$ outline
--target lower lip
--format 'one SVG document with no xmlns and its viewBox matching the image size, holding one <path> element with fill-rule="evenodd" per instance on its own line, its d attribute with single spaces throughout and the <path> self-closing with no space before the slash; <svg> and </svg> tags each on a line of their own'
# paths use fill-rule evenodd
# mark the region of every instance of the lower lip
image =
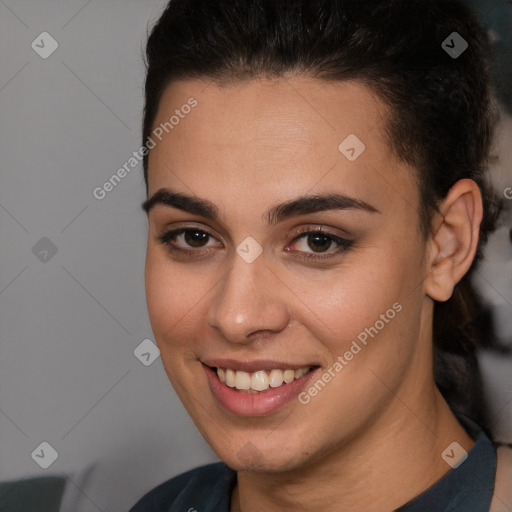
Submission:
<svg viewBox="0 0 512 512">
<path fill-rule="evenodd" d="M 276 388 L 270 388 L 264 392 L 252 393 L 245 393 L 229 387 L 220 381 L 216 372 L 211 368 L 203 364 L 204 369 L 208 379 L 210 388 L 213 394 L 223 407 L 229 412 L 241 416 L 264 416 L 276 411 L 290 402 L 300 393 L 319 368 L 314 369 L 292 382 Z"/>
</svg>

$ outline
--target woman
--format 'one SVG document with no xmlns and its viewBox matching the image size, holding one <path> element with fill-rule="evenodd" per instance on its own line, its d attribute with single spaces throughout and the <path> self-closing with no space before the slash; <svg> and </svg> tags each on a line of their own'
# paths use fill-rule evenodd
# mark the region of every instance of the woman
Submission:
<svg viewBox="0 0 512 512">
<path fill-rule="evenodd" d="M 198 468 L 169 480 L 143 497 L 132 511 L 212 511 L 231 512 L 299 510 L 312 511 L 483 511 L 507 505 L 504 488 L 496 488 L 496 450 L 484 429 L 482 409 L 474 399 L 479 388 L 473 351 L 480 341 L 468 321 L 474 299 L 467 281 L 495 224 L 499 204 L 486 184 L 487 161 L 495 116 L 485 58 L 485 36 L 469 11 L 457 1 L 447 1 L 241 0 L 171 0 L 148 39 L 144 140 L 149 232 L 146 263 L 146 292 L 150 319 L 168 377 L 200 432 L 223 462 Z"/>
</svg>

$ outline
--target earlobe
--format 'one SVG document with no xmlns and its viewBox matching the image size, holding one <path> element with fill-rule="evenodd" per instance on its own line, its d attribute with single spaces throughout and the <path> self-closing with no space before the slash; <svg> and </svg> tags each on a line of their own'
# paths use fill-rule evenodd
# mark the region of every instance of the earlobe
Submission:
<svg viewBox="0 0 512 512">
<path fill-rule="evenodd" d="M 428 240 L 429 252 L 429 257 L 427 261 L 427 277 L 425 281 L 425 291 L 432 299 L 442 302 L 450 298 L 456 285 L 468 271 L 473 261 L 478 244 L 480 226 L 483 214 L 483 209 L 481 193 L 479 187 L 473 180 L 464 179 L 458 181 L 450 190 L 446 197 L 439 206 L 439 211 L 436 215 L 433 223 L 435 227 Z"/>
</svg>

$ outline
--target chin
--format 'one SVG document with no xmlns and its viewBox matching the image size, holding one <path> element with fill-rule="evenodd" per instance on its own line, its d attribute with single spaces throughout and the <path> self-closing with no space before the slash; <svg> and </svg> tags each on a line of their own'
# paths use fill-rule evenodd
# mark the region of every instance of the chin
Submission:
<svg viewBox="0 0 512 512">
<path fill-rule="evenodd" d="M 297 460 L 293 460 L 287 457 L 282 457 L 274 455 L 266 455 L 259 452 L 259 450 L 245 447 L 242 452 L 232 455 L 226 459 L 222 459 L 228 466 L 236 471 L 262 473 L 284 473 L 297 470 L 303 466 L 304 462 Z"/>
<path fill-rule="evenodd" d="M 244 439 L 237 440 L 235 436 L 227 436 L 231 441 L 220 441 L 213 443 L 209 443 L 212 448 L 220 459 L 231 468 L 236 471 L 242 471 L 268 473 L 283 473 L 299 469 L 308 462 L 309 458 L 308 454 L 305 450 L 303 441 L 295 443 L 269 443 L 266 432 L 259 439 L 258 436 L 251 436 L 251 440 L 247 441 Z"/>
</svg>

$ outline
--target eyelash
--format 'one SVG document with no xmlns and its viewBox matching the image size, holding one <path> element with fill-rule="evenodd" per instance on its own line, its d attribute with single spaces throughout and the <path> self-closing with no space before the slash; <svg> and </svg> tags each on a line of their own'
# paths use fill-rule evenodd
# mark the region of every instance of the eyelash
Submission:
<svg viewBox="0 0 512 512">
<path fill-rule="evenodd" d="M 319 261 L 328 259 L 344 253 L 354 246 L 354 241 L 342 238 L 332 233 L 326 232 L 320 229 L 301 228 L 291 242 L 294 243 L 307 235 L 320 235 L 329 238 L 340 246 L 333 251 L 322 253 L 305 253 L 302 251 L 292 251 L 302 253 L 301 255 L 296 256 L 297 259 L 307 261 Z M 209 237 L 214 238 L 211 234 L 204 230 L 197 228 L 185 227 L 169 231 L 158 237 L 159 242 L 167 247 L 172 253 L 179 254 L 186 257 L 193 258 L 198 258 L 196 249 L 189 251 L 184 249 L 180 249 L 172 244 L 175 238 L 184 233 L 191 232 L 196 232 L 205 234 Z M 213 250 L 207 248 L 203 253 Z"/>
</svg>

